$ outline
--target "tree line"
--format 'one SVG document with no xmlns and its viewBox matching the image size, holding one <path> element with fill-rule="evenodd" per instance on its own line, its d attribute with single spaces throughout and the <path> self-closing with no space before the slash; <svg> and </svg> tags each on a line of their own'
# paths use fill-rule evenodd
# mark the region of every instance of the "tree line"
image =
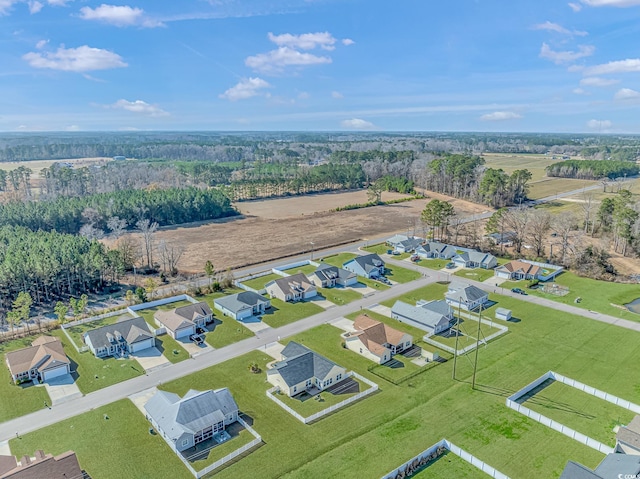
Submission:
<svg viewBox="0 0 640 479">
<path fill-rule="evenodd" d="M 634 176 L 640 174 L 640 166 L 632 162 L 626 161 L 602 160 L 568 160 L 550 165 L 546 169 L 547 176 L 595 180 L 605 178 L 613 179 L 625 176 Z"/>
</svg>

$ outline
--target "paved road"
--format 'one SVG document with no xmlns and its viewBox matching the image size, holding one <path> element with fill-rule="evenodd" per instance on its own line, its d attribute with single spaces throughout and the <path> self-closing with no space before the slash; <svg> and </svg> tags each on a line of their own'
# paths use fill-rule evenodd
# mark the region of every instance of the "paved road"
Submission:
<svg viewBox="0 0 640 479">
<path fill-rule="evenodd" d="M 314 316 L 271 330 L 267 333 L 241 341 L 223 348 L 204 353 L 192 359 L 158 369 L 147 374 L 114 385 L 89 394 L 83 397 L 54 406 L 50 409 L 44 409 L 0 424 L 0 442 L 13 438 L 16 433 L 24 434 L 127 397 L 138 392 L 187 375 L 239 356 L 278 340 L 278 338 L 286 338 L 374 304 L 406 293 L 414 289 L 428 285 L 437 280 L 437 275 L 430 275 L 409 283 L 394 286 L 388 290 L 378 291 L 367 297 L 344 306 L 330 308 Z"/>
</svg>

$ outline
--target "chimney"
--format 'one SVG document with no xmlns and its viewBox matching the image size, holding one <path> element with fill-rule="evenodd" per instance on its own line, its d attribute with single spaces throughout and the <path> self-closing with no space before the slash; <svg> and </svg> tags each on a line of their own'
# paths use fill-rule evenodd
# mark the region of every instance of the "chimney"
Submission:
<svg viewBox="0 0 640 479">
<path fill-rule="evenodd" d="M 22 457 L 21 462 L 21 466 L 24 467 L 31 464 L 31 460 L 30 456 L 26 455 Z"/>
<path fill-rule="evenodd" d="M 34 454 L 36 460 L 42 460 L 46 458 L 45 454 L 43 450 L 36 450 Z"/>
</svg>

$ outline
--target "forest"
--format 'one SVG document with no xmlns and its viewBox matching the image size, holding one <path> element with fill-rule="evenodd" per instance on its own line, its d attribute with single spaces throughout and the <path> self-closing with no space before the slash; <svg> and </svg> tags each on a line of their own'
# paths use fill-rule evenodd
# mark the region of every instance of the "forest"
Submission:
<svg viewBox="0 0 640 479">
<path fill-rule="evenodd" d="M 603 160 L 569 160 L 553 164 L 546 168 L 547 176 L 596 180 L 605 178 L 612 179 L 628 176 L 634 176 L 640 173 L 640 166 L 633 162 L 625 161 Z"/>
</svg>

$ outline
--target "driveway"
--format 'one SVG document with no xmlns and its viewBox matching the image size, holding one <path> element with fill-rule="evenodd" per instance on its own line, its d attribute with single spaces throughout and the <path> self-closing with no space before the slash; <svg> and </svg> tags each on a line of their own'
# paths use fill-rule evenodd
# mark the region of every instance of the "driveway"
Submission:
<svg viewBox="0 0 640 479">
<path fill-rule="evenodd" d="M 323 296 L 319 295 L 311 301 L 312 303 L 321 307 L 326 310 L 332 307 L 337 306 L 334 303 L 326 299 Z"/>
<path fill-rule="evenodd" d="M 486 284 L 494 286 L 499 286 L 503 283 L 507 281 L 509 281 L 509 279 L 505 278 L 501 278 L 494 276 L 492 277 L 487 279 L 482 282 Z"/>
<path fill-rule="evenodd" d="M 145 405 L 158 390 L 156 387 L 154 387 L 138 392 L 128 397 L 134 404 L 142 413 L 142 414 L 146 416 L 146 412 L 144 408 Z"/>
<path fill-rule="evenodd" d="M 153 347 L 139 352 L 131 355 L 132 358 L 136 359 L 145 371 L 148 372 L 154 369 L 165 366 L 170 364 L 170 362 L 157 348 Z"/>
<path fill-rule="evenodd" d="M 264 352 L 276 360 L 280 361 L 282 358 L 281 353 L 285 346 L 278 342 L 272 342 L 258 349 L 259 351 Z"/>
<path fill-rule="evenodd" d="M 330 322 L 331 325 L 340 329 L 346 332 L 355 332 L 355 328 L 353 326 L 354 321 L 344 318 L 345 317 L 340 317 Z"/>
<path fill-rule="evenodd" d="M 189 354 L 192 357 L 196 356 L 214 349 L 205 342 L 200 346 L 188 338 L 190 337 L 184 337 L 177 340 L 177 341 Z"/>
<path fill-rule="evenodd" d="M 5 442 L 0 442 L 0 455 L 9 456 L 13 455 L 12 454 L 9 445 L 8 441 L 3 441 Z"/>
<path fill-rule="evenodd" d="M 391 308 L 378 304 L 377 304 L 367 308 L 370 309 L 370 310 L 385 316 L 390 317 L 391 317 Z"/>
<path fill-rule="evenodd" d="M 346 287 L 345 288 L 345 289 L 349 289 L 357 292 L 365 296 L 376 292 L 377 290 L 370 287 L 362 283 L 359 282 L 354 285 Z"/>
<path fill-rule="evenodd" d="M 51 399 L 52 405 L 60 404 L 66 401 L 75 399 L 82 396 L 82 395 L 73 378 L 69 373 L 67 375 L 56 378 L 45 382 L 44 385 Z"/>
<path fill-rule="evenodd" d="M 263 322 L 257 318 L 252 316 L 252 317 L 244 319 L 240 321 L 246 328 L 250 330 L 255 334 L 266 332 L 272 329 L 269 325 Z"/>
</svg>

